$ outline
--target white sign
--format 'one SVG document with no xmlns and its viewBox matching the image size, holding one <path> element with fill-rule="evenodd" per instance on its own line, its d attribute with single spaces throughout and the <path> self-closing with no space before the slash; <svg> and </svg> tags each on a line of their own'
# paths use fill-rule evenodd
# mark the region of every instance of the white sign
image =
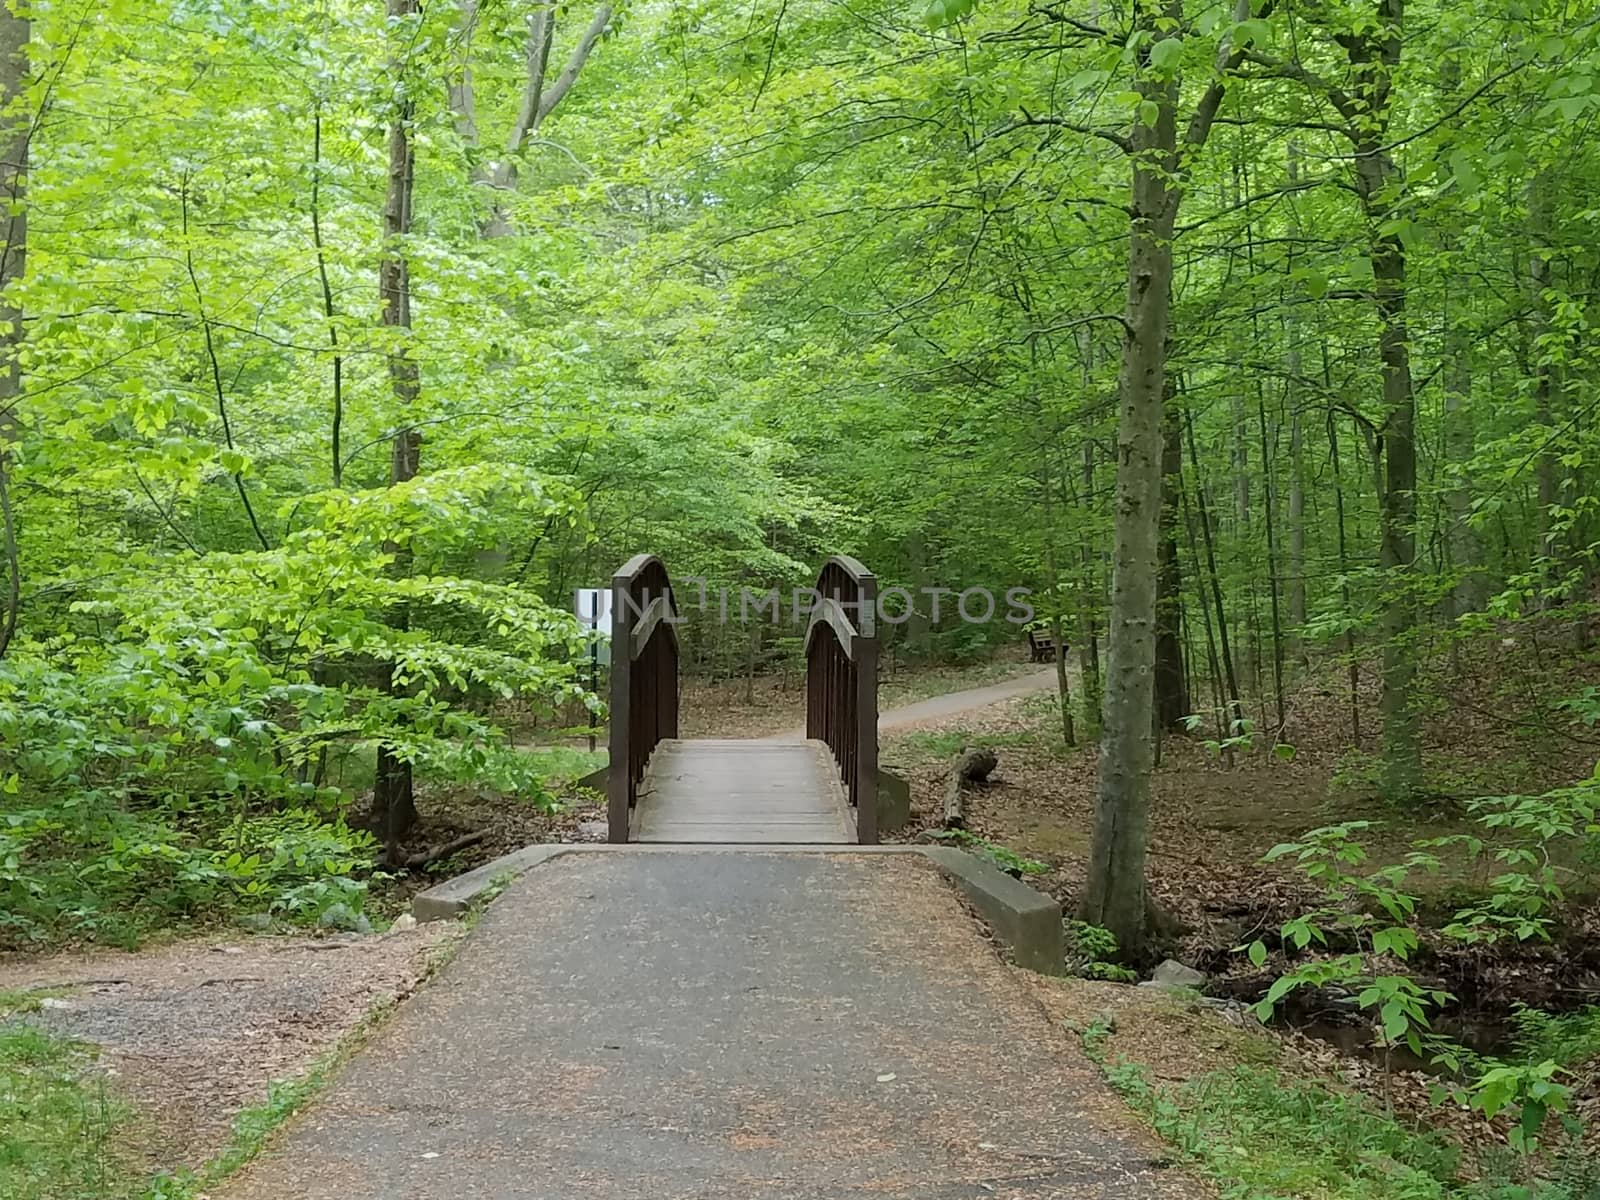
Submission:
<svg viewBox="0 0 1600 1200">
<path fill-rule="evenodd" d="M 609 666 L 611 661 L 611 648 L 609 636 L 612 632 L 611 589 L 578 588 L 575 595 L 574 611 L 583 627 L 590 633 L 590 653 L 592 662 Z M 600 634 L 608 635 L 603 639 Z"/>
<path fill-rule="evenodd" d="M 611 617 L 612 594 L 610 589 L 580 588 L 576 590 L 574 612 L 586 629 L 602 631 L 609 634 L 612 626 Z"/>
</svg>

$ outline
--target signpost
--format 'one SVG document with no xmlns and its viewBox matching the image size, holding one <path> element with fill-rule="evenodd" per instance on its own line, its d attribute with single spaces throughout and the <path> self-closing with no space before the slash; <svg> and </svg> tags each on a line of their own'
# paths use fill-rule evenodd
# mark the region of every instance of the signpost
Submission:
<svg viewBox="0 0 1600 1200">
<path fill-rule="evenodd" d="M 609 665 L 611 647 L 608 637 L 601 636 L 612 634 L 611 590 L 607 588 L 580 588 L 576 591 L 574 612 L 588 632 L 591 673 L 591 692 L 598 696 L 598 672 L 603 652 L 607 665 Z M 589 714 L 588 749 L 593 753 L 596 748 L 597 715 L 592 707 Z"/>
</svg>

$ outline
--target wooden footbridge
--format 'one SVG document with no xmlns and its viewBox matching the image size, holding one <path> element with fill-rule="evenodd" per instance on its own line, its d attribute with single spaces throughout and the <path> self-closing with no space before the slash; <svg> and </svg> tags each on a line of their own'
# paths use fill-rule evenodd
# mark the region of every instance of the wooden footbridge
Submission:
<svg viewBox="0 0 1600 1200">
<path fill-rule="evenodd" d="M 877 589 L 875 577 L 853 558 L 835 555 L 821 569 L 804 644 L 807 663 L 807 719 L 805 740 L 679 739 L 678 625 L 681 619 L 665 565 L 654 555 L 636 555 L 614 575 L 611 607 L 613 626 L 608 793 L 608 840 L 615 842 L 826 844 L 877 842 Z"/>
</svg>

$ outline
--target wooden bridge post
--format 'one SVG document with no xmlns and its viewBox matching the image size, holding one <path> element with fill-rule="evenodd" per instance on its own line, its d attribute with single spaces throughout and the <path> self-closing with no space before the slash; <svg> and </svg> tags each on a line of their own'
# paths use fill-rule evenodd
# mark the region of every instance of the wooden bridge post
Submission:
<svg viewBox="0 0 1600 1200">
<path fill-rule="evenodd" d="M 654 751 L 662 740 L 679 736 L 678 649 L 676 630 L 677 611 L 666 567 L 656 556 L 641 554 L 629 560 L 612 578 L 612 651 L 607 812 L 609 842 L 628 842 L 639 782 Z"/>
<path fill-rule="evenodd" d="M 842 555 L 830 558 L 820 572 L 815 590 L 818 598 L 805 639 L 807 662 L 807 737 L 823 741 L 830 750 L 855 815 L 857 841 L 864 845 L 878 842 L 877 784 L 878 744 L 877 668 L 878 660 L 876 579 L 858 560 Z"/>
</svg>

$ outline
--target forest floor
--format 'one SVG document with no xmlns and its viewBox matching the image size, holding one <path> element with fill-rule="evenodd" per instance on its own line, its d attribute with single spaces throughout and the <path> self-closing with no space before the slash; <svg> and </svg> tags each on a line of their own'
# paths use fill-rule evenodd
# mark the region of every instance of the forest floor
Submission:
<svg viewBox="0 0 1600 1200">
<path fill-rule="evenodd" d="M 0 969 L 0 1115 L 27 1122 L 28 1140 L 8 1134 L 0 1163 L 0 1193 L 17 1200 L 110 1200 L 145 1193 L 137 1181 L 162 1173 L 200 1182 L 251 1152 L 259 1138 L 313 1092 L 340 1056 L 443 961 L 461 930 L 457 923 L 442 923 L 376 934 L 321 937 L 257 935 L 241 930 L 179 940 L 135 952 L 99 949 L 6 960 Z"/>
<path fill-rule="evenodd" d="M 1438 673 L 1429 681 L 1443 699 L 1428 732 L 1427 759 L 1435 790 L 1418 809 L 1399 812 L 1377 798 L 1370 741 L 1355 749 L 1344 669 L 1310 677 L 1288 694 L 1284 742 L 1294 747 L 1292 758 L 1274 754 L 1270 737 L 1236 750 L 1231 763 L 1201 735 L 1166 737 L 1152 790 L 1151 893 L 1183 929 L 1159 950 L 1209 974 L 1208 992 L 1236 1000 L 1257 1000 L 1275 974 L 1255 969 L 1239 949 L 1260 936 L 1273 945 L 1282 922 L 1314 908 L 1321 898 L 1290 868 L 1260 862 L 1268 850 L 1313 828 L 1348 821 L 1368 821 L 1369 869 L 1403 861 L 1415 840 L 1486 832 L 1471 822 L 1465 803 L 1479 795 L 1547 791 L 1590 775 L 1598 749 L 1589 729 L 1534 699 L 1583 692 L 1584 664 L 1559 656 L 1501 655 L 1498 645 Z M 967 829 L 1011 862 L 1026 858 L 1030 885 L 1055 895 L 1069 914 L 1076 911 L 1089 845 L 1098 770 L 1093 744 L 1063 745 L 1055 697 L 1047 691 L 885 737 L 881 760 L 911 780 L 913 815 L 903 840 L 932 836 L 941 828 L 944 783 L 953 757 L 966 746 L 988 746 L 999 760 L 988 782 L 967 790 Z M 1425 938 L 1416 969 L 1458 997 L 1437 1025 L 1482 1052 L 1507 1051 L 1518 1005 L 1559 1012 L 1600 1004 L 1600 905 L 1594 893 L 1571 894 L 1555 940 L 1478 948 Z M 1461 1109 L 1435 1107 L 1429 1094 L 1440 1077 L 1419 1061 L 1374 1050 L 1369 1024 L 1311 1006 L 1291 1009 L 1293 1026 L 1222 1060 L 1249 1071 L 1269 1060 L 1349 1085 L 1383 1108 L 1452 1132 L 1471 1149 L 1491 1151 L 1501 1137 Z M 1103 982 L 1092 1004 L 1116 1031 L 1120 1055 L 1161 1070 L 1174 1053 L 1170 1011 L 1152 1014 L 1148 990 Z M 1447 915 L 1458 901 L 1485 890 L 1503 865 L 1453 846 L 1439 849 L 1443 869 L 1407 880 L 1421 901 L 1424 925 Z M 1600 1126 L 1600 1042 L 1585 1061 L 1570 1064 L 1578 1109 L 1594 1140 Z M 1217 1067 L 1216 1056 L 1201 1052 L 1176 1073 Z M 1369 721 L 1376 692 L 1364 681 L 1356 695 Z"/>
</svg>

